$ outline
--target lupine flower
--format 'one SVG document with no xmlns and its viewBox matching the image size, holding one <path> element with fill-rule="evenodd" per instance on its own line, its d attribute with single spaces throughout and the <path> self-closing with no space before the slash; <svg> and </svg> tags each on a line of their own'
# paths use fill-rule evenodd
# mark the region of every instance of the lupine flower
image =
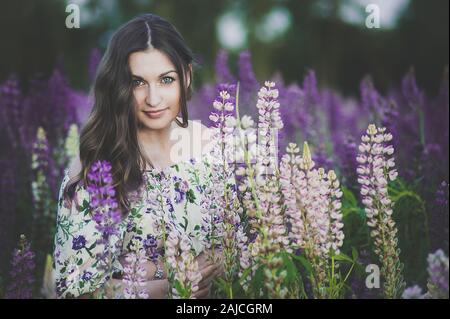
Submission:
<svg viewBox="0 0 450 319">
<path fill-rule="evenodd" d="M 260 85 L 254 73 L 251 58 L 251 54 L 249 50 L 243 50 L 239 55 L 237 65 L 238 63 L 238 76 L 241 88 L 242 93 L 240 97 L 240 101 L 241 109 L 246 113 L 247 110 L 250 110 L 250 105 L 254 105 L 254 95 L 257 91 Z"/>
<path fill-rule="evenodd" d="M 18 248 L 14 250 L 11 265 L 9 284 L 6 290 L 5 298 L 12 299 L 28 299 L 32 298 L 32 292 L 33 284 L 35 280 L 34 276 L 35 264 L 35 253 L 31 251 L 30 245 L 27 241 L 25 236 L 21 234 Z"/>
<path fill-rule="evenodd" d="M 336 175 L 332 170 L 326 174 L 323 168 L 316 169 L 307 143 L 304 144 L 303 155 L 299 156 L 299 149 L 296 144 L 290 143 L 280 165 L 280 171 L 281 177 L 280 182 L 286 205 L 286 214 L 290 227 L 289 238 L 293 249 L 302 248 L 313 266 L 316 276 L 313 291 L 314 295 L 319 298 L 326 297 L 320 288 L 327 286 L 327 275 L 329 264 L 328 259 L 331 253 L 338 255 L 344 239 L 340 199 L 342 195 Z"/>
<path fill-rule="evenodd" d="M 414 69 L 410 69 L 408 73 L 403 77 L 402 82 L 402 92 L 408 103 L 411 108 L 416 109 L 422 106 L 424 101 L 424 95 L 417 85 L 415 75 Z"/>
<path fill-rule="evenodd" d="M 211 119 L 215 124 L 214 138 L 217 142 L 214 146 L 211 152 L 212 164 L 212 174 L 210 183 L 214 186 L 214 191 L 210 193 L 210 202 L 214 203 L 209 216 L 205 214 L 204 221 L 211 221 L 213 226 L 208 229 L 206 224 L 202 228 L 210 232 L 209 238 L 213 239 L 206 245 L 213 246 L 212 257 L 210 258 L 214 259 L 214 245 L 219 244 L 222 249 L 224 260 L 223 259 L 224 266 L 225 280 L 230 286 L 228 290 L 228 297 L 233 298 L 231 285 L 240 268 L 239 263 L 240 251 L 245 250 L 247 238 L 244 233 L 240 215 L 243 210 L 240 206 L 235 185 L 233 173 L 236 162 L 244 159 L 239 157 L 235 147 L 236 143 L 235 139 L 237 120 L 233 114 L 235 111 L 235 99 L 231 97 L 231 93 L 234 91 L 235 87 L 223 86 L 223 90 L 219 91 L 218 96 L 213 106 L 216 110 L 223 110 L 216 116 L 212 115 Z M 245 125 L 251 125 L 253 121 L 249 118 L 244 118 Z M 215 238 L 219 238 L 218 243 L 213 241 Z"/>
<path fill-rule="evenodd" d="M 23 102 L 22 94 L 19 86 L 19 82 L 16 76 L 12 74 L 0 87 L 0 123 L 3 129 L 4 128 L 9 141 L 14 149 L 18 149 L 20 146 L 24 146 L 23 143 L 28 136 L 25 135 L 25 129 L 23 121 L 24 109 L 26 106 Z"/>
<path fill-rule="evenodd" d="M 258 148 L 255 168 L 256 174 L 256 191 L 259 202 L 259 210 L 261 214 L 254 220 L 253 227 L 257 225 L 257 236 L 251 247 L 252 256 L 257 258 L 260 263 L 266 266 L 264 273 L 266 281 L 265 285 L 268 290 L 270 297 L 277 298 L 285 298 L 288 292 L 286 287 L 282 284 L 287 274 L 285 271 L 279 272 L 277 270 L 281 265 L 282 261 L 281 257 L 274 255 L 281 250 L 288 248 L 288 243 L 286 226 L 286 222 L 282 214 L 282 194 L 278 179 L 279 175 L 278 168 L 278 131 L 284 127 L 279 110 L 280 105 L 278 101 L 279 92 L 275 87 L 275 82 L 266 81 L 265 86 L 260 89 L 256 106 L 259 112 L 258 125 Z"/>
<path fill-rule="evenodd" d="M 385 108 L 385 101 L 376 89 L 370 76 L 366 76 L 362 81 L 360 85 L 361 104 L 362 108 L 368 112 L 371 116 L 370 120 L 376 122 L 380 122 L 380 120 Z"/>
<path fill-rule="evenodd" d="M 277 130 L 282 128 L 283 124 L 278 110 L 279 104 L 277 100 L 278 93 L 273 82 L 266 82 L 264 87 L 259 91 L 257 107 L 259 111 L 259 119 L 258 123 L 259 133 L 258 148 L 256 152 L 256 165 L 252 166 L 249 160 L 249 147 L 251 134 L 245 136 L 241 131 L 249 128 L 254 122 L 248 117 L 243 117 L 243 121 L 237 120 L 232 122 L 232 128 L 236 128 L 239 132 L 238 145 L 243 149 L 236 152 L 244 151 L 245 167 L 241 167 L 236 171 L 237 175 L 243 176 L 239 189 L 243 194 L 243 201 L 246 211 L 251 234 L 255 235 L 247 250 L 241 251 L 240 264 L 243 269 L 251 269 L 249 276 L 243 280 L 243 288 L 247 290 L 249 279 L 253 276 L 257 263 L 265 266 L 264 274 L 266 279 L 265 285 L 271 297 L 286 297 L 287 289 L 282 284 L 287 274 L 284 270 L 278 274 L 277 270 L 283 261 L 276 255 L 281 249 L 287 247 L 285 222 L 282 215 L 281 194 L 276 175 L 278 158 L 276 154 L 276 144 Z"/>
<path fill-rule="evenodd" d="M 112 185 L 113 181 L 111 170 L 111 165 L 108 161 L 100 160 L 93 163 L 87 175 L 88 183 L 86 189 L 90 196 L 90 205 L 92 212 L 93 219 L 96 223 L 96 229 L 101 234 L 101 238 L 97 242 L 98 245 L 103 245 L 105 249 L 97 256 L 101 267 L 105 268 L 108 276 L 112 268 L 112 255 L 115 247 L 112 246 L 113 241 L 117 243 L 117 239 L 119 235 L 118 226 L 121 219 L 121 214 L 118 203 L 115 198 L 116 192 Z"/>
<path fill-rule="evenodd" d="M 34 225 L 33 235 L 34 241 L 36 244 L 47 252 L 50 252 L 52 240 L 54 234 L 55 214 L 53 214 L 53 208 L 55 204 L 52 198 L 52 189 L 50 184 L 49 186 L 48 176 L 54 174 L 52 168 L 54 167 L 54 163 L 49 152 L 49 147 L 46 134 L 43 128 L 39 127 L 35 142 L 33 143 L 31 167 L 34 174 L 34 178 L 31 183 L 32 196 L 34 209 L 33 220 L 34 218 L 33 226 Z"/>
<path fill-rule="evenodd" d="M 146 286 L 146 274 L 145 263 L 147 262 L 146 253 L 145 249 L 140 242 L 135 242 L 133 246 L 135 251 L 127 254 L 125 258 L 126 264 L 123 271 L 124 273 L 122 281 L 124 284 L 124 299 L 148 299 L 149 295 L 147 291 L 144 287 Z"/>
<path fill-rule="evenodd" d="M 187 233 L 180 233 L 175 227 L 171 227 L 167 237 L 165 255 L 166 261 L 169 266 L 169 280 L 171 284 L 171 291 L 173 299 L 188 299 L 193 298 L 193 293 L 199 289 L 198 285 L 202 278 L 198 268 L 198 264 L 194 259 L 194 255 L 192 251 L 192 244 Z"/>
<path fill-rule="evenodd" d="M 215 70 L 216 82 L 221 83 L 227 83 L 231 84 L 236 82 L 236 81 L 235 77 L 231 74 L 228 64 L 228 53 L 224 50 L 221 49 L 217 54 L 216 59 L 215 66 Z"/>
<path fill-rule="evenodd" d="M 434 299 L 449 299 L 449 259 L 441 249 L 439 249 L 434 253 L 429 255 L 427 260 L 428 262 L 428 268 L 427 268 L 429 276 L 427 287 L 428 287 L 428 291 L 427 296 Z"/>
<path fill-rule="evenodd" d="M 79 137 L 78 128 L 77 124 L 72 124 L 69 129 L 67 138 L 66 138 L 64 147 L 65 149 L 65 157 L 69 160 L 78 156 L 79 148 Z"/>
<path fill-rule="evenodd" d="M 381 272 L 384 280 L 384 293 L 387 298 L 396 298 L 400 297 L 404 287 L 402 272 L 403 266 L 399 259 L 400 250 L 397 247 L 397 229 L 394 221 L 392 217 L 393 209 L 393 205 L 388 193 L 388 182 L 397 179 L 397 172 L 395 169 L 395 161 L 393 157 L 394 149 L 389 143 L 392 139 L 392 135 L 386 132 L 386 128 L 378 128 L 372 124 L 367 128 L 367 135 L 362 135 L 362 142 L 359 147 L 359 153 L 357 160 L 360 165 L 357 170 L 359 176 L 358 181 L 361 185 L 362 202 L 364 205 L 367 218 L 367 224 L 372 229 L 370 234 L 374 241 L 375 248 L 375 252 L 382 264 Z"/>
<path fill-rule="evenodd" d="M 149 175 L 145 175 L 146 183 L 148 191 L 147 204 L 147 212 L 151 214 L 152 224 L 156 233 L 161 234 L 158 238 L 165 242 L 167 235 L 167 229 L 169 226 L 171 220 L 175 220 L 173 213 L 173 209 L 171 209 L 171 194 L 170 190 L 171 186 L 171 177 L 169 169 L 164 169 L 157 173 Z"/>
<path fill-rule="evenodd" d="M 428 263 L 428 266 L 427 270 L 429 275 L 427 285 L 428 291 L 426 294 L 422 294 L 422 289 L 416 285 L 412 287 L 406 288 L 401 298 L 408 299 L 449 299 L 449 259 L 441 249 L 438 249 L 435 253 L 429 254 L 427 259 Z"/>
<path fill-rule="evenodd" d="M 422 288 L 416 285 L 413 286 L 408 288 L 403 291 L 402 298 L 405 299 L 422 299 L 424 298 L 424 294 L 422 292 Z"/>
<path fill-rule="evenodd" d="M 444 248 L 448 249 L 449 227 L 449 208 L 448 204 L 449 190 L 449 185 L 447 181 L 442 181 L 439 185 L 435 195 L 433 209 L 430 221 L 430 227 L 431 237 L 434 249 Z"/>
<path fill-rule="evenodd" d="M 2 273 L 6 273 L 6 267 L 9 267 L 10 250 L 11 252 L 15 244 L 13 237 L 14 237 L 14 225 L 17 218 L 18 214 L 12 214 L 9 212 L 16 212 L 16 208 L 18 204 L 19 189 L 18 184 L 19 175 L 17 170 L 18 164 L 17 158 L 15 154 L 9 154 L 8 158 L 0 159 L 0 167 L 4 168 L 0 172 L 0 212 L 1 216 L 0 221 L 0 229 L 3 229 L 0 233 L 0 260 L 4 260 L 0 268 Z"/>
</svg>

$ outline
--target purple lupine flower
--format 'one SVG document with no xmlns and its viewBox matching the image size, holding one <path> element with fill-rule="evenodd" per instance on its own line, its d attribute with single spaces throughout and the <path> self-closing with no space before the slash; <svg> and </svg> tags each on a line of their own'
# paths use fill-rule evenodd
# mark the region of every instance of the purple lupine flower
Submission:
<svg viewBox="0 0 450 319">
<path fill-rule="evenodd" d="M 309 70 L 305 76 L 303 81 L 303 85 L 302 88 L 304 92 L 304 97 L 307 104 L 312 107 L 315 106 L 319 105 L 321 102 L 321 98 L 318 87 L 317 82 L 316 74 L 313 70 Z"/>
<path fill-rule="evenodd" d="M 413 68 L 402 78 L 402 92 L 408 104 L 412 109 L 416 109 L 423 106 L 424 102 L 424 94 L 418 87 L 416 81 L 415 72 Z"/>
<path fill-rule="evenodd" d="M 427 259 L 428 263 L 428 268 L 427 268 L 429 276 L 428 283 L 428 294 L 430 298 L 437 299 L 437 298 L 448 299 L 449 297 L 449 259 L 441 249 L 439 249 L 434 253 L 429 255 Z"/>
<path fill-rule="evenodd" d="M 358 164 L 356 160 L 357 152 L 357 145 L 354 137 L 350 135 L 347 135 L 343 142 L 343 144 L 337 148 L 336 153 L 339 160 L 340 166 L 342 171 L 342 175 L 344 179 L 344 183 L 349 187 L 351 187 L 355 185 L 357 181 L 356 171 Z"/>
<path fill-rule="evenodd" d="M 35 253 L 31 250 L 30 245 L 27 241 L 25 235 L 20 235 L 19 248 L 14 250 L 11 265 L 9 283 L 6 290 L 5 298 L 10 299 L 28 299 L 32 298 L 32 288 L 35 280 L 34 276 L 35 264 Z"/>
<path fill-rule="evenodd" d="M 372 80 L 371 76 L 366 76 L 361 82 L 360 86 L 361 104 L 362 108 L 369 113 L 370 117 L 370 121 L 374 122 L 380 125 L 381 119 L 385 109 L 385 104 L 386 104 L 385 100 L 379 93 L 376 89 Z"/>
<path fill-rule="evenodd" d="M 0 159 L 0 167 L 3 167 L 0 171 L 0 229 L 2 230 L 0 233 L 0 260 L 4 261 L 9 260 L 10 256 L 9 255 L 15 245 L 14 238 L 14 226 L 18 214 L 12 214 L 9 212 L 15 212 L 19 201 L 18 200 L 19 192 L 18 185 L 19 175 L 17 169 L 18 165 L 17 156 L 14 152 L 8 153 L 8 157 Z M 2 268 L 2 272 L 7 272 Z M 4 262 L 3 266 L 6 266 Z"/>
<path fill-rule="evenodd" d="M 5 129 L 5 132 L 8 137 L 8 141 L 12 145 L 13 149 L 18 149 L 26 140 L 27 136 L 24 136 L 24 130 L 23 115 L 25 115 L 24 108 L 25 106 L 17 77 L 12 74 L 0 87 L 0 121 L 1 127 Z"/>
<path fill-rule="evenodd" d="M 239 78 L 241 89 L 244 94 L 250 94 L 255 93 L 259 86 L 259 83 L 254 73 L 251 60 L 251 55 L 250 51 L 246 50 L 240 53 L 238 58 Z"/>
<path fill-rule="evenodd" d="M 424 295 L 425 296 L 422 292 L 422 287 L 421 289 L 418 285 L 414 285 L 414 286 L 406 288 L 403 293 L 402 296 L 403 299 L 424 299 Z"/>
<path fill-rule="evenodd" d="M 217 54 L 216 58 L 215 67 L 216 82 L 219 83 L 227 83 L 232 84 L 236 83 L 236 79 L 231 73 L 228 64 L 228 54 L 225 50 L 221 49 Z"/>
<path fill-rule="evenodd" d="M 93 163 L 87 175 L 88 181 L 86 189 L 90 196 L 90 204 L 93 214 L 93 219 L 96 223 L 96 228 L 102 236 L 98 239 L 97 244 L 104 245 L 104 250 L 98 257 L 102 266 L 107 267 L 107 270 L 111 270 L 111 255 L 113 247 L 111 247 L 111 240 L 119 235 L 118 226 L 121 219 L 121 213 L 119 209 L 119 206 L 115 198 L 115 191 L 112 185 L 113 181 L 111 170 L 112 169 L 111 164 L 107 161 L 100 161 L 100 160 Z"/>
</svg>

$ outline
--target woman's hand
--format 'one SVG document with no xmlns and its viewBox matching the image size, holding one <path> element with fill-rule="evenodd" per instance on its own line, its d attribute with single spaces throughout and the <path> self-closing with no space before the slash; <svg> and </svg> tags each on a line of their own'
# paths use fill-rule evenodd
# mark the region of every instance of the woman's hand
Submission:
<svg viewBox="0 0 450 319">
<path fill-rule="evenodd" d="M 155 263 L 149 260 L 148 260 L 141 264 L 139 265 L 145 268 L 146 274 L 144 278 L 147 281 L 155 280 L 155 278 L 154 277 L 157 269 Z M 124 268 L 129 263 L 125 260 L 127 255 L 123 255 L 119 257 L 119 261 Z M 164 270 L 164 269 L 164 266 L 163 266 L 161 261 L 158 260 L 159 267 Z M 162 279 L 166 278 L 166 275 L 165 270 L 164 274 Z"/>
<path fill-rule="evenodd" d="M 202 278 L 199 284 L 199 289 L 195 292 L 193 294 L 194 297 L 200 299 L 209 297 L 211 287 L 214 279 L 219 276 L 223 273 L 222 252 L 221 250 L 215 249 L 214 254 L 219 258 L 215 258 L 216 262 L 211 261 L 210 254 L 213 252 L 210 250 L 205 251 L 195 258 L 198 264 L 199 270 L 201 274 Z"/>
</svg>

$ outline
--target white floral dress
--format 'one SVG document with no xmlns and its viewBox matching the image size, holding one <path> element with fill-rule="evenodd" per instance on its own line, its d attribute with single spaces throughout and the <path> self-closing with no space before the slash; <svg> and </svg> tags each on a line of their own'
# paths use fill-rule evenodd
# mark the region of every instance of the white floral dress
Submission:
<svg viewBox="0 0 450 319">
<path fill-rule="evenodd" d="M 129 214 L 119 223 L 119 236 L 115 236 L 112 243 L 113 267 L 118 270 L 122 269 L 117 257 L 130 251 L 131 240 L 139 240 L 146 251 L 154 253 L 160 250 L 162 246 L 159 235 L 154 232 L 152 224 L 152 216 L 154 212 L 149 206 L 148 197 L 151 192 L 160 190 L 162 178 L 169 184 L 169 190 L 164 209 L 165 217 L 187 233 L 197 254 L 203 250 L 203 246 L 200 233 L 202 217 L 201 207 L 204 191 L 210 181 L 211 171 L 210 161 L 206 157 L 201 160 L 190 159 L 163 169 L 155 169 L 144 172 L 144 188 L 134 193 L 134 199 L 130 196 L 131 208 Z M 67 170 L 61 185 L 58 204 L 57 225 L 53 263 L 56 280 L 56 288 L 57 296 L 61 298 L 75 297 L 92 292 L 101 287 L 107 279 L 107 274 L 98 267 L 98 261 L 96 257 L 101 251 L 102 247 L 96 244 L 101 235 L 95 228 L 96 223 L 92 218 L 89 205 L 89 194 L 83 187 L 77 186 L 76 195 L 69 209 L 62 196 L 62 192 L 69 179 Z"/>
</svg>

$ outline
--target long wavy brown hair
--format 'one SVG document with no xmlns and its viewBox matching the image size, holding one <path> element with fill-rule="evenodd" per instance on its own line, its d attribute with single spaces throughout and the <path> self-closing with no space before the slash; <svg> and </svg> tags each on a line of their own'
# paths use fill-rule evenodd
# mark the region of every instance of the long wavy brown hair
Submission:
<svg viewBox="0 0 450 319">
<path fill-rule="evenodd" d="M 143 182 L 142 170 L 148 165 L 154 167 L 151 162 L 140 149 L 137 137 L 138 127 L 138 120 L 134 105 L 135 101 L 133 95 L 132 76 L 128 62 L 129 55 L 134 52 L 145 50 L 152 47 L 166 54 L 176 68 L 177 73 L 180 74 L 180 86 L 181 90 L 180 103 L 182 122 L 176 119 L 177 124 L 182 127 L 188 127 L 187 101 L 191 98 L 191 85 L 187 87 L 185 81 L 187 76 L 192 84 L 192 73 L 190 67 L 194 62 L 193 54 L 186 44 L 181 35 L 172 24 L 160 17 L 153 14 L 145 14 L 132 19 L 118 29 L 109 42 L 108 47 L 98 67 L 93 88 L 94 103 L 88 119 L 80 134 L 80 146 L 79 151 L 81 170 L 78 175 L 71 177 L 64 191 L 66 198 L 73 199 L 77 184 L 87 185 L 87 174 L 92 164 L 98 160 L 106 160 L 110 162 L 112 167 L 113 185 L 116 191 L 116 197 L 123 214 L 129 210 L 130 203 L 127 194 L 131 191 L 136 190 Z"/>
</svg>

